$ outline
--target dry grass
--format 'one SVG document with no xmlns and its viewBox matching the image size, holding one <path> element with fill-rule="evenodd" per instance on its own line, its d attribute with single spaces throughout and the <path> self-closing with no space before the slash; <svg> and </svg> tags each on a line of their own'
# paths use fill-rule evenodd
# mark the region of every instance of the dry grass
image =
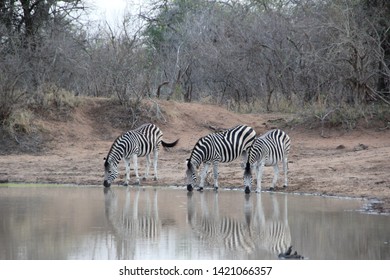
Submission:
<svg viewBox="0 0 390 280">
<path fill-rule="evenodd" d="M 23 133 L 30 134 L 34 129 L 34 115 L 30 110 L 26 109 L 18 109 L 13 111 L 6 121 L 4 122 L 6 130 L 12 135 L 18 134 L 19 133 Z"/>
<path fill-rule="evenodd" d="M 47 118 L 49 118 L 60 121 L 64 121 L 68 120 L 72 117 L 72 113 L 74 109 L 80 105 L 82 99 L 81 99 L 76 96 L 71 92 L 65 90 L 52 85 L 45 85 L 40 88 L 34 96 L 28 103 L 28 107 L 32 109 L 35 113 Z"/>
<path fill-rule="evenodd" d="M 1 148 L 0 153 L 25 152 L 41 152 L 45 146 L 45 142 L 51 137 L 46 135 L 46 131 L 42 120 L 51 120 L 63 122 L 71 120 L 73 112 L 81 103 L 81 99 L 72 93 L 50 85 L 46 85 L 36 92 L 27 98 L 27 96 L 21 100 L 17 104 L 13 104 L 10 112 L 2 121 L 0 129 L 1 133 L 0 142 Z"/>
</svg>

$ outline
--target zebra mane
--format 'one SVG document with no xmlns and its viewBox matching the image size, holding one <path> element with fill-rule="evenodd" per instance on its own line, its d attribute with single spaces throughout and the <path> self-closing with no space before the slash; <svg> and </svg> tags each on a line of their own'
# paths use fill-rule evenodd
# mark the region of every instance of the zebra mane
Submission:
<svg viewBox="0 0 390 280">
<path fill-rule="evenodd" d="M 187 161 L 187 167 L 189 171 L 194 172 L 194 167 L 191 161 L 191 157 L 185 161 Z"/>
<path fill-rule="evenodd" d="M 194 167 L 193 166 L 192 161 L 194 153 L 194 151 L 196 148 L 200 140 L 201 142 L 202 138 L 200 138 L 196 143 L 192 151 L 191 150 L 191 154 L 190 157 L 186 160 L 186 164 L 188 168 L 188 170 L 193 170 Z"/>
<path fill-rule="evenodd" d="M 105 162 L 105 165 L 112 162 L 117 164 L 123 157 L 124 155 L 121 153 L 117 153 L 113 152 L 116 150 L 113 148 L 119 145 L 118 143 L 127 132 L 126 132 L 121 135 L 117 137 L 111 146 L 111 147 L 107 155 L 108 156 L 104 158 Z"/>
</svg>

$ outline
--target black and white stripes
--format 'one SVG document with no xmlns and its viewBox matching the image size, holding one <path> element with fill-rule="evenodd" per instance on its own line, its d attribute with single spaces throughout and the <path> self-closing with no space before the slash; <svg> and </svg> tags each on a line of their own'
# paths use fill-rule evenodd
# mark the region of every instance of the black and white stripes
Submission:
<svg viewBox="0 0 390 280">
<path fill-rule="evenodd" d="M 214 182 L 214 188 L 218 190 L 218 162 L 230 162 L 242 155 L 244 158 L 244 162 L 246 162 L 247 156 L 247 151 L 254 141 L 256 133 L 251 127 L 244 125 L 239 125 L 230 129 L 220 132 L 210 134 L 203 137 L 198 140 L 193 149 L 190 157 L 187 161 L 187 191 L 193 191 L 193 186 L 196 182 L 196 178 L 195 169 L 199 167 L 202 163 L 204 164 L 200 179 L 199 190 L 203 189 L 205 178 L 210 164 L 213 164 Z"/>
<path fill-rule="evenodd" d="M 252 186 L 252 173 L 256 173 L 256 180 L 257 182 L 256 191 L 261 192 L 261 183 L 264 166 L 273 166 L 274 170 L 274 175 L 271 187 L 273 189 L 278 179 L 279 173 L 278 163 L 283 162 L 284 178 L 284 187 L 288 186 L 288 158 L 290 147 L 290 138 L 285 132 L 279 129 L 271 130 L 256 138 L 256 133 L 253 128 L 245 125 L 239 125 L 220 132 L 212 133 L 200 138 L 192 149 L 190 156 L 186 164 L 186 171 L 187 189 L 190 193 L 196 185 L 200 191 L 204 187 L 206 175 L 211 164 L 213 165 L 214 190 L 218 189 L 218 164 L 230 162 L 242 156 L 243 160 L 244 174 L 244 185 L 245 193 L 250 193 Z M 164 148 L 175 147 L 179 140 L 168 144 L 161 139 L 163 135 L 159 128 L 153 124 L 145 124 L 136 129 L 126 132 L 118 137 L 112 145 L 104 163 L 105 172 L 104 177 L 104 186 L 109 187 L 118 175 L 118 164 L 122 158 L 124 159 L 126 170 L 126 177 L 124 185 L 128 185 L 130 178 L 130 158 L 133 158 L 136 180 L 136 184 L 140 183 L 138 172 L 137 157 L 146 156 L 146 170 L 144 178 L 149 176 L 150 155 L 153 151 L 154 159 L 154 180 L 158 179 L 157 169 L 158 151 L 160 143 Z M 197 170 L 203 163 L 203 167 L 200 173 L 200 181 L 198 185 L 197 181 Z"/>
<path fill-rule="evenodd" d="M 290 138 L 286 133 L 279 129 L 269 131 L 256 139 L 249 150 L 247 163 L 246 164 L 244 175 L 244 181 L 245 193 L 250 193 L 252 182 L 252 175 L 251 168 L 254 167 L 257 175 L 257 191 L 261 192 L 261 183 L 263 170 L 264 166 L 273 166 L 274 170 L 274 176 L 271 188 L 272 190 L 275 186 L 276 182 L 278 178 L 279 172 L 278 164 L 281 160 L 283 167 L 285 180 L 284 187 L 288 187 L 288 180 L 287 176 L 288 170 L 288 156 L 290 148 Z"/>
<path fill-rule="evenodd" d="M 160 142 L 164 148 L 174 147 L 177 144 L 178 140 L 171 143 L 167 143 L 162 140 L 163 135 L 159 128 L 153 124 L 144 124 L 136 129 L 126 132 L 118 137 L 113 143 L 104 163 L 105 172 L 104 179 L 104 186 L 109 187 L 118 175 L 118 163 L 123 158 L 125 162 L 126 174 L 125 185 L 128 185 L 130 178 L 130 158 L 133 157 L 134 168 L 136 177 L 136 182 L 138 185 L 140 181 L 139 179 L 137 158 L 140 157 L 146 156 L 146 170 L 144 178 L 147 178 L 149 174 L 150 155 L 153 151 L 154 159 L 153 163 L 154 167 L 154 180 L 158 179 L 157 169 L 158 151 Z"/>
</svg>

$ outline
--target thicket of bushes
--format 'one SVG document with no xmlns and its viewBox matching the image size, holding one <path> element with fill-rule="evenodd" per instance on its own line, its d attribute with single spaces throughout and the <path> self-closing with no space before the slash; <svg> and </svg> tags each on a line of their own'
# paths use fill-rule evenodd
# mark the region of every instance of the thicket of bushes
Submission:
<svg viewBox="0 0 390 280">
<path fill-rule="evenodd" d="M 144 98 L 176 99 L 186 102 L 207 101 L 241 112 L 283 111 L 297 113 L 308 123 L 329 124 L 352 128 L 359 122 L 379 121 L 382 127 L 389 126 L 390 70 L 390 2 L 385 0 L 250 0 L 242 1 L 170 0 L 152 1 L 142 8 L 137 16 L 126 15 L 120 27 L 81 22 L 80 17 L 85 11 L 84 1 L 2 0 L 0 4 L 0 123 L 3 131 L 8 131 L 11 135 L 20 132 L 29 133 L 34 115 L 40 112 L 52 112 L 51 117 L 68 118 L 80 95 L 114 97 L 131 112 L 135 126 L 140 112 L 137 107 Z"/>
</svg>

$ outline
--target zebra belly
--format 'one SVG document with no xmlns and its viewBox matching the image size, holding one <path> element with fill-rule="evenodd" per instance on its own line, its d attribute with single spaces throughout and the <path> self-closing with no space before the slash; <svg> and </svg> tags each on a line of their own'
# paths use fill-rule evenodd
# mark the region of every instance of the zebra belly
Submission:
<svg viewBox="0 0 390 280">
<path fill-rule="evenodd" d="M 264 166 L 273 166 L 277 164 L 277 163 L 281 161 L 281 159 L 277 159 L 271 160 L 268 159 L 264 161 Z"/>
<path fill-rule="evenodd" d="M 136 153 L 138 157 L 143 157 L 151 153 L 153 151 L 150 149 L 146 150 L 143 150 L 139 151 Z"/>
<path fill-rule="evenodd" d="M 234 160 L 238 158 L 236 157 L 233 158 L 225 157 L 220 158 L 222 157 L 211 160 L 213 161 L 209 161 L 205 162 L 210 164 L 215 162 L 226 163 L 234 161 Z"/>
<path fill-rule="evenodd" d="M 158 142 L 157 144 L 154 138 L 150 139 L 148 139 L 144 138 L 144 141 L 141 143 L 139 143 L 137 148 L 135 152 L 135 155 L 136 153 L 138 157 L 143 157 L 152 153 L 153 150 L 156 146 L 157 148 Z"/>
</svg>

